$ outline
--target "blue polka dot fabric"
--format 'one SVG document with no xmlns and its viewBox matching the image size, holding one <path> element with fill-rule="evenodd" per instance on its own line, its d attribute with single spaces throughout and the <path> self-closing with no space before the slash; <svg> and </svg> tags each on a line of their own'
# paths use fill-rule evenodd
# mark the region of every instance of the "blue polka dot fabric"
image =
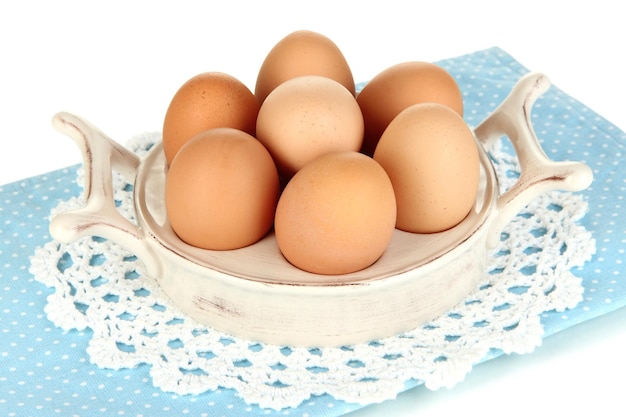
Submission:
<svg viewBox="0 0 626 417">
<path fill-rule="evenodd" d="M 178 396 L 161 391 L 152 385 L 149 366 L 114 371 L 100 368 L 91 363 L 86 350 L 91 330 L 64 332 L 47 320 L 45 310 L 47 296 L 53 291 L 35 280 L 29 271 L 29 258 L 37 247 L 51 240 L 48 230 L 48 217 L 52 208 L 80 193 L 81 189 L 75 182 L 77 165 L 0 187 L 0 408 L 6 416 L 99 415 L 151 416 L 155 415 L 234 416 L 337 416 L 359 409 L 359 405 L 345 403 L 326 396 L 317 396 L 295 408 L 278 411 L 266 410 L 246 404 L 231 390 L 220 389 L 199 395 Z M 555 160 L 577 160 L 587 163 L 594 171 L 594 183 L 583 193 L 589 204 L 589 213 L 580 221 L 596 238 L 597 251 L 592 260 L 574 272 L 583 279 L 584 299 L 575 309 L 545 314 L 542 319 L 546 337 L 570 326 L 620 308 L 626 304 L 626 281 L 623 265 L 626 225 L 620 217 L 626 185 L 626 169 L 623 164 L 626 135 L 598 114 L 554 86 L 535 103 L 532 116 L 536 133 L 549 157 Z M 497 47 L 438 62 L 457 79 L 464 94 L 466 120 L 473 128 L 501 102 L 521 76 L 529 71 L 508 54 Z"/>
</svg>

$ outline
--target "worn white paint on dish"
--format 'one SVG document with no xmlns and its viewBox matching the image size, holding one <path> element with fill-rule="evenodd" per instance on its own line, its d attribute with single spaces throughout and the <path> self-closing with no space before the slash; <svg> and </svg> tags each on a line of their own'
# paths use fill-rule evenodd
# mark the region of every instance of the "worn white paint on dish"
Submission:
<svg viewBox="0 0 626 417">
<path fill-rule="evenodd" d="M 532 72 L 521 78 L 509 95 L 495 111 L 475 129 L 481 164 L 481 188 L 474 208 L 463 222 L 448 231 L 429 235 L 413 234 L 396 230 L 388 249 L 376 263 L 361 271 L 349 274 L 328 276 L 312 274 L 295 268 L 283 258 L 271 233 L 254 245 L 231 251 L 210 251 L 192 247 L 179 240 L 168 224 L 163 198 L 166 167 L 161 145 L 156 144 L 146 157 L 141 159 L 115 142 L 85 120 L 68 113 L 58 113 L 53 119 L 54 126 L 75 140 L 84 155 L 86 204 L 83 208 L 57 215 L 50 223 L 51 235 L 60 242 L 68 242 L 86 236 L 101 236 L 119 243 L 135 254 L 145 263 L 147 273 L 156 278 L 162 288 L 182 311 L 202 323 L 237 336 L 267 343 L 294 346 L 333 346 L 354 344 L 394 335 L 414 328 L 448 310 L 470 293 L 484 276 L 487 252 L 497 241 L 501 228 L 526 204 L 541 193 L 558 189 L 579 192 L 592 182 L 592 171 L 583 163 L 551 161 L 544 153 L 533 131 L 530 116 L 533 103 L 550 85 L 546 75 Z M 508 136 L 516 150 L 522 170 L 521 177 L 513 187 L 501 195 L 495 172 L 486 152 L 491 144 L 504 135 Z M 111 178 L 112 170 L 121 171 L 133 185 L 137 225 L 127 220 L 115 209 Z"/>
</svg>

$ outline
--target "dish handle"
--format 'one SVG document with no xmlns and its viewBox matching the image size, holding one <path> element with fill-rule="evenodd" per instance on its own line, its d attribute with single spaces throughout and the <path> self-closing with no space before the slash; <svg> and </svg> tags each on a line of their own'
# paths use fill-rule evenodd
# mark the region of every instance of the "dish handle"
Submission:
<svg viewBox="0 0 626 417">
<path fill-rule="evenodd" d="M 505 135 L 510 139 L 517 155 L 521 170 L 519 179 L 511 188 L 498 196 L 496 204 L 497 213 L 490 227 L 487 243 L 489 248 L 495 247 L 499 241 L 501 229 L 522 209 L 531 201 L 542 193 L 553 190 L 572 191 L 582 191 L 590 185 L 593 179 L 593 172 L 585 163 L 568 161 L 554 161 L 546 156 L 532 126 L 531 113 L 534 102 L 551 87 L 548 77 L 541 73 L 531 72 L 522 77 L 502 103 L 483 121 L 474 130 L 476 137 L 487 151 L 499 138 Z"/>
<path fill-rule="evenodd" d="M 85 206 L 59 214 L 50 221 L 49 230 L 54 239 L 65 244 L 83 237 L 98 236 L 122 244 L 143 261 L 150 275 L 157 276 L 161 269 L 161 262 L 152 249 L 144 230 L 121 215 L 116 207 L 113 193 L 112 174 L 114 169 L 134 185 L 141 159 L 135 154 L 107 136 L 90 123 L 71 113 L 61 112 L 53 116 L 52 124 L 59 131 L 73 139 L 80 149 L 83 157 Z"/>
</svg>

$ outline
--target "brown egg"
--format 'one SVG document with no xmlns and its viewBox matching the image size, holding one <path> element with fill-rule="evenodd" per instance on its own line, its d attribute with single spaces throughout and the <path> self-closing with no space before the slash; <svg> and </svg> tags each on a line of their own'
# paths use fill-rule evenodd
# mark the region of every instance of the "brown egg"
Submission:
<svg viewBox="0 0 626 417">
<path fill-rule="evenodd" d="M 281 175 L 288 178 L 308 162 L 325 153 L 333 151 L 359 151 L 363 137 L 363 119 L 355 97 L 339 83 L 329 78 L 320 76 L 301 76 L 289 80 L 274 89 L 262 104 L 258 114 L 256 136 L 259 141 L 265 145 L 274 159 Z"/>
<path fill-rule="evenodd" d="M 368 155 L 372 155 L 382 133 L 394 117 L 407 107 L 413 104 L 428 102 L 435 102 L 449 106 L 463 117 L 463 103 L 461 91 L 455 79 L 443 68 L 433 63 L 414 61 L 400 63 L 385 69 L 368 82 L 357 96 L 357 100 L 362 111 L 365 124 L 365 132 L 362 152 Z"/>
<path fill-rule="evenodd" d="M 198 75 L 190 79 L 180 87 L 174 96 L 166 112 L 163 127 L 163 148 L 168 165 L 185 142 L 205 130 L 217 127 L 231 127 L 254 135 L 256 120 L 259 108 L 259 103 L 255 96 L 241 81 L 230 75 L 219 72 L 206 72 Z"/>
<path fill-rule="evenodd" d="M 335 152 L 321 156 L 303 167 L 288 183 L 281 196 L 276 210 L 275 231 L 277 242 L 281 251 L 287 260 L 300 269 L 319 274 L 343 274 L 358 271 L 371 265 L 383 254 L 391 239 L 394 228 L 396 213 L 395 198 L 391 183 L 383 168 L 371 158 L 357 152 Z"/>
<path fill-rule="evenodd" d="M 458 113 L 446 106 L 435 103 L 423 103 L 410 106 L 393 119 L 381 137 L 373 157 L 388 173 L 394 188 L 397 204 L 397 213 L 396 228 L 410 232 L 423 233 L 439 232 L 453 227 L 465 218 L 473 206 L 477 197 L 480 170 L 478 148 L 471 130 Z"/>
<path fill-rule="evenodd" d="M 288 35 L 280 41 L 270 50 L 258 72 L 255 94 L 261 103 L 272 90 L 283 82 L 295 77 L 303 75 L 319 75 L 333 79 L 346 87 L 355 96 L 355 86 L 352 72 L 342 52 L 334 42 L 325 36 L 315 32 L 304 30 L 299 30 Z"/>
<path fill-rule="evenodd" d="M 214 128 L 203 132 L 190 140 L 180 149 L 167 171 L 165 191 L 165 201 L 168 218 L 174 231 L 184 242 L 203 249 L 226 250 L 247 246 L 254 243 L 264 236 L 271 228 L 279 193 L 279 179 L 273 160 L 264 147 L 250 134 L 231 128 Z"/>
</svg>

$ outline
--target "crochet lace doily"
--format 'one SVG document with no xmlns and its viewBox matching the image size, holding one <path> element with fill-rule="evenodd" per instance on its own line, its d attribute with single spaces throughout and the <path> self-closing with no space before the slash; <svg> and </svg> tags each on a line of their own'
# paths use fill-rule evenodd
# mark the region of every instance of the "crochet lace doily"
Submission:
<svg viewBox="0 0 626 417">
<path fill-rule="evenodd" d="M 464 379 L 466 374 L 491 351 L 507 353 L 528 353 L 541 344 L 543 329 L 540 320 L 542 312 L 574 308 L 582 299 L 581 279 L 572 274 L 571 269 L 584 264 L 595 253 L 595 241 L 586 229 L 577 223 L 587 212 L 587 204 L 581 194 L 550 192 L 537 198 L 503 229 L 499 246 L 490 252 L 484 281 L 458 305 L 449 312 L 410 332 L 369 343 L 335 348 L 297 348 L 264 344 L 231 336 L 203 325 L 184 315 L 161 290 L 155 279 L 145 275 L 143 262 L 117 244 L 100 238 L 83 238 L 67 245 L 52 241 L 37 249 L 32 257 L 30 270 L 37 280 L 55 290 L 48 298 L 45 313 L 55 325 L 65 330 L 90 328 L 93 332 L 87 350 L 92 362 L 101 368 L 122 369 L 149 363 L 153 384 L 162 390 L 179 394 L 196 394 L 222 387 L 233 389 L 247 403 L 274 409 L 295 407 L 313 395 L 329 394 L 336 399 L 361 404 L 370 404 L 393 398 L 405 389 L 407 381 L 421 381 L 429 388 L 451 387 Z M 499 142 L 490 152 L 503 191 L 520 175 L 517 159 Z M 121 213 L 134 222 L 132 187 L 118 174 L 114 173 L 115 198 Z M 160 136 L 156 133 L 142 135 L 130 141 L 128 147 L 142 156 Z M 82 196 L 58 204 L 51 215 L 83 205 Z M 78 184 L 84 184 L 80 168 L 77 174 Z"/>
</svg>

